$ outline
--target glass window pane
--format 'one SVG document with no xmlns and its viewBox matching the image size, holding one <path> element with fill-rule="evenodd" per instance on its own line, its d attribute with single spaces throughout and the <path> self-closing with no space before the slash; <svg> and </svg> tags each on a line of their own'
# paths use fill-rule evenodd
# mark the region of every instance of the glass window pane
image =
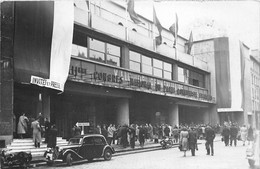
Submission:
<svg viewBox="0 0 260 169">
<path fill-rule="evenodd" d="M 85 34 L 79 31 L 75 30 L 74 29 L 73 38 L 73 44 L 79 45 L 82 46 L 87 47 L 87 38 Z"/>
<path fill-rule="evenodd" d="M 151 65 L 152 65 L 152 59 L 148 57 L 144 56 L 142 56 L 142 64 Z"/>
<path fill-rule="evenodd" d="M 168 63 L 164 62 L 164 70 L 170 71 L 171 73 L 172 69 L 172 65 Z"/>
<path fill-rule="evenodd" d="M 72 47 L 72 55 L 75 56 L 86 58 L 87 58 L 87 48 L 85 47 L 80 46 L 73 44 Z"/>
<path fill-rule="evenodd" d="M 172 76 L 171 72 L 165 71 L 164 72 L 164 76 L 162 76 L 166 79 L 172 80 Z"/>
<path fill-rule="evenodd" d="M 159 77 L 163 78 L 162 77 L 162 69 L 153 68 L 153 72 L 154 74 L 152 75 Z"/>
<path fill-rule="evenodd" d="M 120 48 L 121 47 L 117 46 L 107 43 L 107 53 L 110 54 L 115 55 L 119 57 L 120 57 Z"/>
<path fill-rule="evenodd" d="M 153 67 L 159 68 L 162 69 L 163 67 L 162 63 L 164 63 L 162 61 L 155 59 L 153 59 Z"/>
<path fill-rule="evenodd" d="M 178 67 L 178 75 L 184 75 L 184 69 L 180 67 Z"/>
<path fill-rule="evenodd" d="M 142 72 L 145 73 L 153 75 L 152 74 L 152 67 L 144 64 L 142 64 Z"/>
<path fill-rule="evenodd" d="M 91 50 L 90 49 L 90 54 L 89 59 L 104 63 L 105 63 L 105 58 L 104 53 L 99 52 Z"/>
<path fill-rule="evenodd" d="M 140 72 L 140 63 L 135 62 L 131 61 L 130 62 L 130 69 L 133 70 Z"/>
<path fill-rule="evenodd" d="M 178 81 L 183 82 L 184 82 L 184 76 L 179 74 L 178 77 Z"/>
<path fill-rule="evenodd" d="M 101 41 L 91 38 L 90 39 L 90 49 L 94 49 L 94 50 L 102 52 L 105 52 L 105 43 Z"/>
<path fill-rule="evenodd" d="M 120 66 L 120 59 L 121 58 L 117 57 L 111 55 L 107 55 L 107 64 L 108 64 L 116 66 Z"/>
<path fill-rule="evenodd" d="M 130 60 L 138 62 L 141 62 L 140 55 L 141 54 L 131 51 L 130 50 L 129 56 L 130 54 L 129 58 L 130 56 Z"/>
</svg>

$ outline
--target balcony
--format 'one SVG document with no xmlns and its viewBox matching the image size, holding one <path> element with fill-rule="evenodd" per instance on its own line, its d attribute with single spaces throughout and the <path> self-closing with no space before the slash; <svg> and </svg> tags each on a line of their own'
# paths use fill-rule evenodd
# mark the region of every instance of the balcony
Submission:
<svg viewBox="0 0 260 169">
<path fill-rule="evenodd" d="M 160 44 L 162 45 L 157 46 L 157 53 L 158 53 L 167 57 L 174 59 L 176 59 L 175 52 L 175 48 L 169 46 L 164 44 Z"/>
<path fill-rule="evenodd" d="M 138 46 L 140 46 L 149 50 L 153 51 L 153 39 L 152 39 L 137 32 L 130 30 L 129 31 L 128 36 L 128 40 L 129 42 Z"/>
<path fill-rule="evenodd" d="M 96 29 L 97 30 L 111 35 L 120 39 L 125 40 L 126 35 L 125 32 L 125 27 L 122 26 L 118 24 L 116 24 L 108 20 L 104 19 L 103 18 L 98 16 L 94 14 L 92 14 L 92 28 Z"/>
</svg>

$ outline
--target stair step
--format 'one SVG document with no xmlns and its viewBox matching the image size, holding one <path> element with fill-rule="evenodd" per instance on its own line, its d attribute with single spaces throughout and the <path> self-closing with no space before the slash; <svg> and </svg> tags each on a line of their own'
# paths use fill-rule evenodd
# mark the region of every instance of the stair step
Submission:
<svg viewBox="0 0 260 169">
<path fill-rule="evenodd" d="M 19 143 L 32 142 L 32 138 L 26 138 L 24 139 L 13 139 L 13 141 L 11 142 Z M 62 139 L 62 137 L 57 137 L 57 141 L 63 140 L 67 140 L 66 139 Z M 44 138 L 41 139 L 44 140 Z"/>
<path fill-rule="evenodd" d="M 9 145 L 12 146 L 21 146 L 21 145 L 25 146 L 30 145 L 34 145 L 33 141 L 31 139 L 30 142 L 13 142 Z M 65 144 L 69 143 L 65 140 L 57 140 L 57 144 L 60 144 L 58 143 L 63 144 Z"/>
<path fill-rule="evenodd" d="M 8 145 L 7 146 L 8 149 L 14 149 L 12 150 L 17 149 L 30 149 L 35 148 L 34 144 L 33 143 L 29 145 L 25 145 L 23 144 L 15 146 L 11 145 L 12 146 Z M 65 145 L 69 144 L 65 142 L 63 143 L 57 143 L 58 147 L 60 145 Z M 46 148 L 47 146 L 47 144 L 41 144 L 41 148 L 42 147 Z"/>
</svg>

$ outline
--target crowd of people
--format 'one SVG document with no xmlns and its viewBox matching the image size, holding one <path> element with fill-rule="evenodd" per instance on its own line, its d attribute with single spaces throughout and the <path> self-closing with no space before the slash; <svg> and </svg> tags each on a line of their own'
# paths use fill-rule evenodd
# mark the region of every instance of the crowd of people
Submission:
<svg viewBox="0 0 260 169">
<path fill-rule="evenodd" d="M 57 129 L 55 125 L 56 124 L 51 124 L 48 119 L 49 118 L 44 118 L 41 112 L 40 112 L 37 117 L 38 118 L 28 118 L 23 112 L 19 119 L 17 127 L 17 131 L 18 137 L 20 137 L 22 139 L 25 137 L 32 137 L 32 139 L 36 148 L 40 148 L 40 146 L 42 142 L 42 137 L 46 138 L 45 139 L 44 142 L 47 143 L 47 147 L 53 148 L 56 146 L 57 138 Z"/>
</svg>

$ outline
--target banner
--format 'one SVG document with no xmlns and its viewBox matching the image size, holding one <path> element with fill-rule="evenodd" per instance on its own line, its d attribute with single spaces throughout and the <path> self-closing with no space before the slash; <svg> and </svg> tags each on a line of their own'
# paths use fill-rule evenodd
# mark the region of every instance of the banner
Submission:
<svg viewBox="0 0 260 169">
<path fill-rule="evenodd" d="M 54 19 L 53 32 L 51 50 L 50 69 L 50 73 L 49 80 L 57 82 L 61 84 L 61 86 L 64 86 L 68 76 L 70 61 L 72 46 L 73 31 L 74 23 L 74 8 L 73 1 L 55 1 L 54 8 Z M 61 91 L 65 90 L 61 87 Z"/>
</svg>

